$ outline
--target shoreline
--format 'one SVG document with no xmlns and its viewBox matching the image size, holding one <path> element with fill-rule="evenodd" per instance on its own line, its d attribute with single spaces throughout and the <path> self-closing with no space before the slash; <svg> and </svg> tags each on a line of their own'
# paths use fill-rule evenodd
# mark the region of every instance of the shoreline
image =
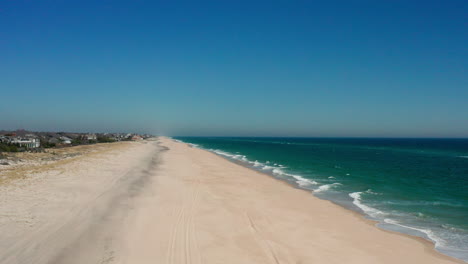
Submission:
<svg viewBox="0 0 468 264">
<path fill-rule="evenodd" d="M 391 230 L 379 225 L 382 224 L 386 224 L 376 220 L 372 219 L 363 211 L 358 207 L 355 208 L 349 207 L 326 198 L 317 196 L 313 190 L 304 188 L 298 184 L 287 179 L 282 179 L 276 176 L 272 173 L 264 172 L 258 170 L 251 166 L 247 166 L 242 161 L 225 156 L 217 153 L 180 140 L 171 138 L 169 137 L 168 139 L 181 144 L 186 144 L 188 148 L 193 148 L 201 150 L 221 158 L 229 162 L 270 178 L 280 183 L 288 186 L 312 196 L 316 199 L 329 203 L 334 206 L 336 206 L 345 211 L 351 214 L 372 227 L 389 234 L 393 234 L 412 239 L 422 244 L 430 254 L 432 254 L 437 257 L 441 257 L 448 260 L 454 261 L 457 263 L 468 263 L 463 260 L 446 254 L 436 249 L 435 244 L 436 242 L 422 236 L 408 234 L 403 232 Z"/>
<path fill-rule="evenodd" d="M 436 252 L 428 241 L 376 228 L 374 222 L 329 201 L 320 199 L 281 180 L 224 159 L 214 153 L 161 137 L 156 141 L 148 141 L 109 146 L 105 150 L 86 153 L 78 158 L 48 166 L 39 171 L 32 170 L 23 178 L 0 185 L 0 231 L 4 237 L 0 241 L 0 262 L 7 264 L 46 263 L 56 264 L 95 263 L 137 263 L 200 264 L 205 263 L 244 264 L 277 263 L 406 263 L 445 264 L 462 262 Z"/>
</svg>

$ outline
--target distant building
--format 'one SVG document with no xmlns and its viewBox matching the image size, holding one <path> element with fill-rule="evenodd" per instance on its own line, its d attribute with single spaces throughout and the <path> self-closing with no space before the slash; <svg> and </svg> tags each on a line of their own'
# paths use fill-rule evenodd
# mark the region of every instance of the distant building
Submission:
<svg viewBox="0 0 468 264">
<path fill-rule="evenodd" d="M 11 144 L 17 144 L 21 147 L 30 148 L 39 148 L 40 146 L 40 140 L 37 138 L 26 138 L 14 137 L 9 140 L 10 145 Z"/>
<path fill-rule="evenodd" d="M 71 139 L 76 139 L 80 137 L 81 135 L 77 133 L 66 133 L 62 135 L 65 136 Z"/>
<path fill-rule="evenodd" d="M 72 139 L 69 138 L 65 136 L 61 136 L 60 139 L 62 142 L 60 143 L 65 144 L 71 144 Z"/>
<path fill-rule="evenodd" d="M 61 140 L 59 138 L 53 137 L 49 139 L 48 142 L 50 144 L 57 144 L 61 143 Z"/>
<path fill-rule="evenodd" d="M 135 135 L 131 137 L 131 140 L 137 141 L 138 140 L 142 140 L 143 138 L 142 137 L 138 135 Z"/>
<path fill-rule="evenodd" d="M 85 137 L 87 140 L 97 140 L 97 135 L 95 134 L 86 134 Z"/>
<path fill-rule="evenodd" d="M 97 139 L 97 135 L 93 133 L 89 133 L 91 134 L 87 134 L 81 135 L 80 139 L 81 138 L 82 140 L 91 141 L 96 141 Z"/>
</svg>

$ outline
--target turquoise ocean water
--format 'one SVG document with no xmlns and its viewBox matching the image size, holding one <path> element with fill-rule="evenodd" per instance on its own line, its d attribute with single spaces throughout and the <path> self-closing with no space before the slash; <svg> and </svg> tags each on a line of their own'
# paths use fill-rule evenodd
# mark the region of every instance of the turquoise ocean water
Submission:
<svg viewBox="0 0 468 264">
<path fill-rule="evenodd" d="M 468 139 L 369 139 L 295 138 L 262 138 L 176 137 L 176 139 L 213 152 L 244 166 L 261 171 L 288 182 L 300 188 L 313 191 L 315 196 L 330 200 L 349 209 L 364 213 L 368 218 L 379 221 L 378 227 L 426 238 L 434 242 L 436 249 L 443 253 L 468 261 Z"/>
</svg>

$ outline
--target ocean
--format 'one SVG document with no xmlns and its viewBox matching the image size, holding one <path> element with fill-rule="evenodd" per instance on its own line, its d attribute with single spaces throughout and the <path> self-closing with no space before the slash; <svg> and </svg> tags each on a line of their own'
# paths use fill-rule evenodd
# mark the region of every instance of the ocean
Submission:
<svg viewBox="0 0 468 264">
<path fill-rule="evenodd" d="M 434 242 L 436 250 L 451 256 L 468 261 L 468 139 L 387 139 L 365 138 L 273 138 L 199 137 L 175 137 L 174 139 L 189 143 L 193 146 L 208 150 L 239 164 L 265 173 L 288 182 L 299 188 L 312 191 L 315 196 L 332 201 L 346 208 L 360 212 L 370 219 L 378 221 L 378 226 L 385 229 L 422 237 Z"/>
</svg>

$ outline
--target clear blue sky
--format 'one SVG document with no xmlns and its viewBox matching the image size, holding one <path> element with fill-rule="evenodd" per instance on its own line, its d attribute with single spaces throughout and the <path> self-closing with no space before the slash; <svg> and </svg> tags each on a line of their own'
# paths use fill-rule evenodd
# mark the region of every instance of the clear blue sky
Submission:
<svg viewBox="0 0 468 264">
<path fill-rule="evenodd" d="M 0 129 L 14 129 L 82 131 L 129 131 L 158 133 L 168 135 L 321 136 L 442 137 L 468 137 L 468 1 L 203 1 L 0 1 Z"/>
</svg>

